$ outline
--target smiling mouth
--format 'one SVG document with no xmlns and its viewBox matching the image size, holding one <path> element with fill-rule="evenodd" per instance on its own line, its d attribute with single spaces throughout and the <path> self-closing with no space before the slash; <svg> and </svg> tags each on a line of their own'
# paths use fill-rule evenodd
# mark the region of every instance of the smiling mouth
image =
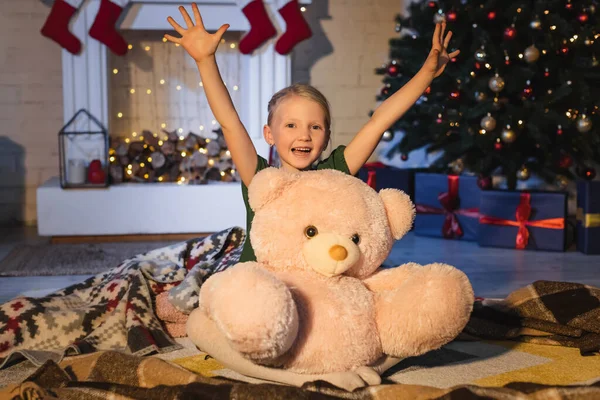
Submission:
<svg viewBox="0 0 600 400">
<path fill-rule="evenodd" d="M 292 148 L 292 152 L 296 154 L 308 154 L 310 153 L 312 149 L 305 147 L 295 147 L 297 148 Z"/>
</svg>

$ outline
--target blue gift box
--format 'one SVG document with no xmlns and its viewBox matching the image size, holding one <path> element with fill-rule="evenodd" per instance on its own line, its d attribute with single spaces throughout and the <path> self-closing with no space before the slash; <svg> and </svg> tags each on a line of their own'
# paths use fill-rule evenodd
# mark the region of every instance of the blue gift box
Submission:
<svg viewBox="0 0 600 400">
<path fill-rule="evenodd" d="M 581 180 L 577 182 L 577 250 L 587 254 L 600 254 L 600 181 L 585 181 Z"/>
<path fill-rule="evenodd" d="M 491 190 L 482 192 L 480 210 L 479 246 L 529 249 L 536 250 L 565 251 L 566 235 L 567 193 L 563 192 L 540 192 L 497 191 Z M 530 208 L 530 213 L 521 224 L 517 220 L 517 209 L 523 204 L 528 204 Z M 519 235 L 520 229 L 528 233 L 528 239 L 518 244 L 519 238 L 526 235 Z"/>
<path fill-rule="evenodd" d="M 417 235 L 449 238 L 476 241 L 478 236 L 478 213 L 481 191 L 477 184 L 477 178 L 470 176 L 457 176 L 428 173 L 415 173 L 415 201 L 417 212 L 414 229 Z M 440 200 L 440 194 L 449 192 L 451 181 L 458 185 L 458 194 L 452 212 L 447 212 L 447 208 L 443 206 Z M 454 228 L 450 233 L 446 228 L 451 221 Z M 462 231 L 462 236 L 458 235 L 456 227 Z"/>
<path fill-rule="evenodd" d="M 375 174 L 374 179 L 375 185 L 374 189 L 377 191 L 388 188 L 401 190 L 412 198 L 414 193 L 414 170 L 410 169 L 403 169 L 382 165 L 369 167 L 369 164 L 367 164 L 359 170 L 358 177 L 366 183 L 369 181 L 369 169 Z"/>
</svg>

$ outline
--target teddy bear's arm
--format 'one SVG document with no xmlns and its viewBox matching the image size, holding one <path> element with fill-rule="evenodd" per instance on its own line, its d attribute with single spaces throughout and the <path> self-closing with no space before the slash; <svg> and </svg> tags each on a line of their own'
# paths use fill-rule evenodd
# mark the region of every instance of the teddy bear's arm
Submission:
<svg viewBox="0 0 600 400">
<path fill-rule="evenodd" d="M 457 269 L 445 264 L 431 264 L 423 266 L 413 263 L 383 271 L 385 273 L 370 282 L 374 295 L 376 311 L 376 321 L 384 353 L 394 357 L 406 357 L 419 355 L 438 348 L 454 339 L 462 330 L 468 321 L 472 309 L 474 297 L 472 288 L 465 274 Z M 381 280 L 385 278 L 396 283 L 396 288 L 392 284 L 387 285 Z"/>
<path fill-rule="evenodd" d="M 413 268 L 420 268 L 421 266 L 415 263 L 408 263 L 395 268 L 379 268 L 374 274 L 363 280 L 363 282 L 367 288 L 373 292 L 379 292 L 393 290 L 397 288 L 408 278 L 413 274 Z"/>
</svg>

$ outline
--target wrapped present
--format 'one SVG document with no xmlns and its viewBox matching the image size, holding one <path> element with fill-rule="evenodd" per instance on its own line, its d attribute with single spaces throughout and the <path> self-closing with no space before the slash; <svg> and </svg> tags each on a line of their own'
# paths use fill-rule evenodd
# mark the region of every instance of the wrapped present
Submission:
<svg viewBox="0 0 600 400">
<path fill-rule="evenodd" d="M 600 254 L 600 181 L 585 181 L 581 180 L 577 182 L 577 249 L 581 252 L 588 254 Z"/>
<path fill-rule="evenodd" d="M 567 204 L 567 192 L 535 192 L 499 191 L 482 191 L 481 198 L 480 213 L 479 246 L 498 247 L 555 251 L 564 251 L 565 247 Z"/>
<path fill-rule="evenodd" d="M 477 177 L 422 173 L 416 173 L 415 178 L 415 199 L 417 215 L 415 221 L 414 232 L 419 235 L 442 237 L 452 239 L 458 239 L 476 241 L 478 236 L 479 199 L 481 191 L 477 184 Z"/>
<path fill-rule="evenodd" d="M 372 163 L 367 163 L 359 170 L 358 177 L 365 182 L 375 190 L 378 191 L 382 189 L 389 188 L 401 190 L 413 198 L 414 188 L 414 170 L 410 169 L 402 169 L 388 166 L 380 162 L 374 162 Z"/>
</svg>

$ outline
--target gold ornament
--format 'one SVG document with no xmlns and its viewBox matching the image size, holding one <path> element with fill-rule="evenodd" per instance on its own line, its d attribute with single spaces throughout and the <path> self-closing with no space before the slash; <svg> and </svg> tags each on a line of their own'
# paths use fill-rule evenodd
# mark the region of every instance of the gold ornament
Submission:
<svg viewBox="0 0 600 400">
<path fill-rule="evenodd" d="M 582 133 L 585 133 L 591 130 L 592 126 L 592 121 L 588 118 L 586 114 L 581 114 L 577 121 L 577 130 Z"/>
<path fill-rule="evenodd" d="M 510 125 L 507 125 L 505 129 L 502 130 L 501 135 L 502 141 L 505 143 L 513 143 L 516 139 L 517 135 L 516 135 L 515 131 L 510 128 Z"/>
<path fill-rule="evenodd" d="M 530 178 L 530 171 L 527 167 L 523 166 L 522 168 L 517 171 L 517 178 L 522 181 L 525 181 Z"/>
<path fill-rule="evenodd" d="M 557 187 L 561 190 L 564 190 L 568 185 L 569 181 L 565 176 L 561 175 L 557 175 L 556 178 L 556 183 Z"/>
<path fill-rule="evenodd" d="M 480 122 L 480 126 L 487 131 L 491 131 L 495 129 L 496 125 L 496 121 L 494 117 L 493 118 L 489 112 L 488 115 L 482 118 Z"/>
<path fill-rule="evenodd" d="M 385 142 L 389 142 L 394 139 L 394 135 L 393 131 L 389 130 L 385 130 L 383 134 L 381 140 Z"/>
<path fill-rule="evenodd" d="M 477 102 L 481 102 L 485 100 L 486 100 L 487 96 L 488 95 L 484 92 L 480 91 L 476 91 L 474 94 L 475 99 Z"/>
<path fill-rule="evenodd" d="M 503 90 L 505 85 L 505 83 L 504 79 L 497 74 L 495 74 L 495 76 L 490 79 L 488 84 L 490 89 L 495 92 L 497 93 Z"/>
<path fill-rule="evenodd" d="M 533 45 L 526 48 L 524 54 L 525 59 L 528 63 L 532 63 L 537 61 L 538 60 L 540 55 L 540 51 L 534 46 L 536 45 Z"/>
<path fill-rule="evenodd" d="M 536 18 L 530 22 L 530 27 L 533 29 L 541 29 L 541 22 L 537 16 L 536 17 Z"/>
</svg>

